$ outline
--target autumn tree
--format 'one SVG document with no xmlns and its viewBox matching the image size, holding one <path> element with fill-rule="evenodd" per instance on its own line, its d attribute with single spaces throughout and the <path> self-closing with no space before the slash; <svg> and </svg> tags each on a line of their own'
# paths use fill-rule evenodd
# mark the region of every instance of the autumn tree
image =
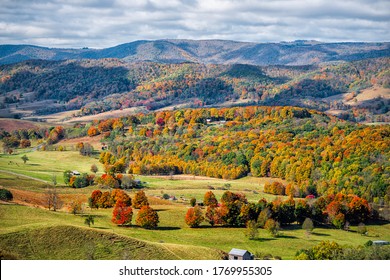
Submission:
<svg viewBox="0 0 390 280">
<path fill-rule="evenodd" d="M 207 222 L 212 226 L 219 224 L 222 224 L 221 215 L 221 209 L 220 207 L 216 207 L 208 206 L 206 210 L 206 212 L 205 217 Z"/>
<path fill-rule="evenodd" d="M 102 197 L 102 192 L 99 190 L 94 190 L 88 200 L 89 206 L 91 209 L 94 208 L 98 209 L 99 207 L 99 202 L 101 195 Z"/>
<path fill-rule="evenodd" d="M 156 228 L 159 222 L 159 217 L 157 212 L 149 206 L 147 205 L 143 205 L 137 214 L 136 223 L 139 226 L 147 229 L 151 229 Z"/>
<path fill-rule="evenodd" d="M 205 193 L 203 202 L 205 206 L 217 207 L 218 206 L 218 202 L 213 192 L 211 191 L 209 191 Z"/>
<path fill-rule="evenodd" d="M 26 139 L 22 139 L 20 142 L 20 147 L 23 148 L 27 148 L 31 146 L 31 144 L 30 140 Z"/>
<path fill-rule="evenodd" d="M 112 198 L 110 193 L 107 191 L 102 193 L 97 203 L 98 203 L 99 207 L 104 208 L 109 208 L 113 206 L 114 204 L 114 202 Z"/>
<path fill-rule="evenodd" d="M 186 224 L 190 226 L 192 228 L 197 227 L 202 223 L 204 219 L 202 211 L 200 207 L 198 206 L 193 207 L 189 208 L 186 214 L 185 219 Z"/>
<path fill-rule="evenodd" d="M 70 213 L 74 215 L 79 214 L 83 211 L 82 201 L 80 200 L 74 200 L 68 205 L 68 209 Z"/>
<path fill-rule="evenodd" d="M 95 126 L 91 126 L 88 130 L 87 135 L 88 133 L 88 136 L 92 137 L 98 135 L 99 135 L 99 131 L 98 130 Z"/>
<path fill-rule="evenodd" d="M 92 164 L 90 168 L 90 171 L 96 174 L 98 171 L 98 166 L 97 168 L 96 164 Z"/>
<path fill-rule="evenodd" d="M 130 196 L 124 191 L 120 189 L 115 189 L 111 192 L 111 196 L 114 202 L 121 201 L 127 206 L 131 206 L 132 204 L 132 200 Z"/>
<path fill-rule="evenodd" d="M 130 225 L 132 220 L 133 213 L 132 209 L 128 204 L 121 200 L 117 200 L 117 201 L 113 210 L 112 218 L 112 222 L 119 225 Z"/>
<path fill-rule="evenodd" d="M 147 197 L 144 191 L 141 190 L 136 193 L 133 200 L 132 201 L 132 205 L 135 209 L 139 209 L 143 207 L 143 206 L 147 206 L 149 205 Z"/>
</svg>

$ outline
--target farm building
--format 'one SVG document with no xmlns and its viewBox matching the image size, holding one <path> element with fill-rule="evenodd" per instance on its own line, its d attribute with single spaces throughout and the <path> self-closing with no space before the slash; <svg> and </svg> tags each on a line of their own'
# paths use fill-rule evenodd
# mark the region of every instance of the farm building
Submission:
<svg viewBox="0 0 390 280">
<path fill-rule="evenodd" d="M 380 245 L 378 246 L 385 245 L 390 245 L 390 242 L 389 241 L 379 240 L 375 240 L 377 241 L 373 241 L 373 245 Z"/>
<path fill-rule="evenodd" d="M 229 260 L 252 260 L 254 259 L 254 255 L 249 252 L 250 251 L 244 250 L 233 248 L 229 253 Z"/>
</svg>

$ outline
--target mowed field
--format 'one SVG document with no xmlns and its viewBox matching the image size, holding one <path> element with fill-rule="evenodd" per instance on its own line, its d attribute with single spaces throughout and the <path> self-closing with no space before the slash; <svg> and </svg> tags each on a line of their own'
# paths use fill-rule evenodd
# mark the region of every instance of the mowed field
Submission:
<svg viewBox="0 0 390 280">
<path fill-rule="evenodd" d="M 217 259 L 223 256 L 222 252 L 228 252 L 233 248 L 245 249 L 262 256 L 269 254 L 286 259 L 293 259 L 296 251 L 313 246 L 323 240 L 332 240 L 347 246 L 355 246 L 362 245 L 369 240 L 390 240 L 390 225 L 368 225 L 368 236 L 362 236 L 356 232 L 356 227 L 351 227 L 350 232 L 328 228 L 316 228 L 309 237 L 297 224 L 282 228 L 280 236 L 276 238 L 260 228 L 258 240 L 250 240 L 246 237 L 244 228 L 212 227 L 204 221 L 199 228 L 189 228 L 183 220 L 189 207 L 189 200 L 194 197 L 201 202 L 206 191 L 212 190 L 219 200 L 225 190 L 244 193 L 249 200 L 254 202 L 264 197 L 271 202 L 276 196 L 262 193 L 264 183 L 273 179 L 248 177 L 231 181 L 211 178 L 188 176 L 135 176 L 145 184 L 145 191 L 152 207 L 158 211 L 160 222 L 156 230 L 145 230 L 134 225 L 127 227 L 119 227 L 111 222 L 112 209 L 88 209 L 86 200 L 97 186 L 90 186 L 79 190 L 63 186 L 62 172 L 67 169 L 90 173 L 90 164 L 95 164 L 99 167 L 98 175 L 102 173 L 103 168 L 98 162 L 97 158 L 80 156 L 78 152 L 69 150 L 64 152 L 23 150 L 14 155 L 0 155 L 0 185 L 10 190 L 14 195 L 14 203 L 0 203 L 0 250 L 11 256 L 24 259 L 202 259 Z M 55 212 L 46 210 L 46 189 L 52 182 L 53 173 L 56 177 L 58 194 L 63 202 L 62 208 Z M 77 199 L 83 203 L 83 212 L 75 215 L 69 213 L 68 205 Z M 90 227 L 84 224 L 86 215 L 94 215 L 95 223 Z M 166 193 L 178 200 L 164 200 L 159 198 Z M 25 165 L 20 157 L 26 153 L 29 159 Z M 136 190 L 128 191 L 130 196 L 134 196 Z M 133 223 L 138 210 L 134 210 Z"/>
</svg>

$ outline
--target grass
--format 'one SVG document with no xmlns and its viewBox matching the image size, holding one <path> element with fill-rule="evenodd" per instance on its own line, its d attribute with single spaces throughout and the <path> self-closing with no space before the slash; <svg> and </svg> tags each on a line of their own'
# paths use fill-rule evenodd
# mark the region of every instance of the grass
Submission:
<svg viewBox="0 0 390 280">
<path fill-rule="evenodd" d="M 143 241 L 137 238 L 127 237 L 117 233 L 113 229 L 100 226 L 89 228 L 83 225 L 84 217 L 79 215 L 71 215 L 60 212 L 51 212 L 40 209 L 33 209 L 17 205 L 0 205 L 1 227 L 0 251 L 12 257 L 24 259 L 200 259 L 219 259 L 223 256 L 221 251 L 197 246 L 190 246 Z M 95 224 L 99 224 L 101 217 L 97 215 Z M 22 219 L 15 219 L 17 215 Z"/>
<path fill-rule="evenodd" d="M 119 227 L 111 223 L 112 209 L 85 210 L 84 215 L 93 214 L 95 218 L 95 223 L 92 229 L 97 229 L 104 234 L 113 234 L 143 241 L 149 244 L 159 244 L 172 251 L 176 249 L 182 253 L 174 253 L 185 259 L 191 259 L 214 258 L 219 250 L 227 252 L 232 248 L 236 247 L 263 254 L 271 254 L 275 256 L 280 256 L 284 259 L 293 259 L 297 250 L 313 246 L 323 240 L 336 241 L 342 245 L 355 246 L 362 245 L 369 240 L 383 239 L 390 240 L 390 225 L 367 225 L 369 233 L 367 237 L 357 233 L 355 227 L 351 227 L 351 231 L 347 231 L 325 228 L 316 228 L 311 236 L 307 236 L 304 230 L 300 229 L 297 225 L 284 228 L 278 238 L 273 237 L 263 229 L 259 230 L 260 234 L 258 240 L 250 240 L 244 236 L 244 228 L 233 228 L 217 227 L 213 228 L 204 223 L 198 228 L 190 228 L 185 224 L 184 219 L 187 207 L 176 204 L 170 205 L 152 205 L 157 210 L 160 218 L 160 223 L 158 228 L 154 230 L 145 230 L 134 225 L 129 227 Z M 89 231 L 90 229 L 84 225 L 84 216 L 80 215 L 74 215 L 64 212 L 54 212 L 41 209 L 15 205 L 0 205 L 0 240 L 7 235 L 7 241 L 14 232 L 18 236 L 32 230 L 40 230 L 44 231 L 48 228 L 67 226 L 79 227 Z M 114 247 L 110 250 L 119 252 L 100 256 L 102 258 L 120 258 L 120 249 Z M 17 247 L 15 253 L 10 244 L 5 247 L 4 242 L 0 241 L 0 248 L 9 252 L 20 254 Z M 82 258 L 85 247 L 79 247 L 83 253 L 79 252 L 73 256 L 69 253 L 66 258 Z M 57 240 L 57 236 L 53 233 L 49 239 Z M 88 243 L 88 239 L 84 238 L 79 242 Z M 37 254 L 28 257 L 42 258 Z M 204 249 L 207 253 L 207 257 L 202 253 Z M 137 211 L 135 210 L 133 222 Z M 188 245 L 192 249 L 188 251 Z"/>
<path fill-rule="evenodd" d="M 300 249 L 311 247 L 323 240 L 336 241 L 342 245 L 353 246 L 362 245 L 369 240 L 390 240 L 390 224 L 378 225 L 367 225 L 369 233 L 367 237 L 356 233 L 356 227 L 352 227 L 350 232 L 328 228 L 316 228 L 310 237 L 299 226 L 295 225 L 283 228 L 280 237 L 274 238 L 266 231 L 260 228 L 258 240 L 249 240 L 244 234 L 245 228 L 210 227 L 205 221 L 200 228 L 192 229 L 185 224 L 184 217 L 189 205 L 188 200 L 194 196 L 199 202 L 211 187 L 219 200 L 229 183 L 231 191 L 244 193 L 250 201 L 257 201 L 263 197 L 270 201 L 277 197 L 262 193 L 264 183 L 274 179 L 248 177 L 233 181 L 189 176 L 174 176 L 172 181 L 169 177 L 157 177 L 137 176 L 141 181 L 146 182 L 145 192 L 149 196 L 152 207 L 157 210 L 160 218 L 159 228 L 152 230 L 146 230 L 133 225 L 129 227 L 118 227 L 111 222 L 112 209 L 91 210 L 85 207 L 84 214 L 95 215 L 95 225 L 90 228 L 84 225 L 85 216 L 68 214 L 66 207 L 56 212 L 45 210 L 45 192 L 47 185 L 51 183 L 52 174 L 56 174 L 58 184 L 57 189 L 65 205 L 73 200 L 80 199 L 86 204 L 87 198 L 97 186 L 92 186 L 81 189 L 74 189 L 63 186 L 62 172 L 67 169 L 88 172 L 92 163 L 97 164 L 101 172 L 102 167 L 95 158 L 84 157 L 73 151 L 57 152 L 39 151 L 25 153 L 30 159 L 25 165 L 20 158 L 22 154 L 0 156 L 0 185 L 11 190 L 17 202 L 28 206 L 8 204 L 0 204 L 0 249 L 11 256 L 27 259 L 81 259 L 90 258 L 113 259 L 130 258 L 151 259 L 215 259 L 220 258 L 220 251 L 228 252 L 232 248 L 247 249 L 253 253 L 270 254 L 287 259 L 293 259 L 296 252 Z M 173 195 L 182 200 L 172 202 L 155 198 L 165 193 Z M 141 243 L 146 244 L 128 253 L 125 248 Z M 70 244 L 68 248 L 59 241 L 66 240 Z M 134 210 L 133 222 L 138 211 Z M 136 190 L 128 192 L 132 197 Z M 69 240 L 69 236 L 74 236 L 74 240 Z M 118 239 L 118 243 L 111 241 Z"/>
<path fill-rule="evenodd" d="M 62 152 L 50 151 L 34 151 L 30 152 L 11 155 L 0 154 L 0 170 L 12 172 L 28 176 L 51 183 L 53 174 L 56 176 L 57 182 L 59 184 L 64 184 L 63 179 L 63 172 L 66 170 L 76 170 L 81 173 L 85 172 L 90 173 L 90 168 L 92 164 L 96 164 L 99 170 L 103 171 L 103 166 L 94 158 L 82 156 L 76 151 L 66 151 Z M 30 159 L 24 164 L 21 158 L 24 154 Z"/>
</svg>

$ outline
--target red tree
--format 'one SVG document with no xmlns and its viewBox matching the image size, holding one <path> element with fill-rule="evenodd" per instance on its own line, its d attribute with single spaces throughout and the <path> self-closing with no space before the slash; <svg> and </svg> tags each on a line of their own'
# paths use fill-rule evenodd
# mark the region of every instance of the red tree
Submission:
<svg viewBox="0 0 390 280">
<path fill-rule="evenodd" d="M 118 200 L 116 203 L 113 211 L 112 222 L 119 225 L 127 225 L 131 224 L 133 213 L 132 209 L 130 206 L 126 205 L 126 203 L 121 200 Z"/>
</svg>

